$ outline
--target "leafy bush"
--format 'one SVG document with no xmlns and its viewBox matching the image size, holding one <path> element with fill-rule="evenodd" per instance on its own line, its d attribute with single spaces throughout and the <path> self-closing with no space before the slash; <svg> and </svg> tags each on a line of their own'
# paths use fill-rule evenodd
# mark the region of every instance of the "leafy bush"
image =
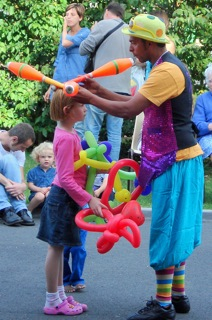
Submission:
<svg viewBox="0 0 212 320">
<path fill-rule="evenodd" d="M 8 1 L 0 0 L 0 47 L 1 65 L 4 66 L 10 61 L 24 62 L 31 65 L 41 72 L 45 75 L 51 77 L 53 74 L 53 63 L 55 58 L 62 29 L 62 18 L 66 7 L 69 2 L 64 0 L 54 1 L 56 0 L 6 0 Z M 197 1 L 175 1 L 167 0 L 158 2 L 154 0 L 144 1 L 130 0 L 123 3 L 126 10 L 125 17 L 127 23 L 131 17 L 139 13 L 145 13 L 160 8 L 165 8 L 170 18 L 170 23 L 169 34 L 175 40 L 177 49 L 176 55 L 187 65 L 193 79 L 194 91 L 194 97 L 204 90 L 203 72 L 208 64 L 211 60 L 211 43 L 212 41 L 211 12 L 208 1 L 199 0 Z M 37 143 L 47 139 L 52 139 L 52 133 L 56 124 L 49 118 L 49 105 L 44 102 L 43 95 L 48 88 L 46 84 L 28 81 L 12 76 L 3 66 L 0 71 L 1 79 L 0 104 L 0 127 L 9 128 L 15 124 L 22 121 L 29 122 L 34 127 L 37 138 Z M 94 21 L 102 19 L 103 12 L 105 7 L 110 1 L 101 1 L 92 0 L 82 2 L 86 8 L 86 14 L 83 24 L 90 27 Z M 123 132 L 123 143 L 127 145 L 126 149 L 128 149 L 134 125 L 134 120 L 124 121 Z M 197 40 L 203 45 L 199 46 Z M 104 127 L 101 133 L 104 134 Z"/>
</svg>

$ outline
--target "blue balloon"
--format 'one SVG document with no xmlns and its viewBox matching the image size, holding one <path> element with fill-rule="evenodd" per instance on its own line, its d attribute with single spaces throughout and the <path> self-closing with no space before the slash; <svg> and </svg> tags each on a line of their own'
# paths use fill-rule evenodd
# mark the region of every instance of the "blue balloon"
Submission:
<svg viewBox="0 0 212 320">
<path fill-rule="evenodd" d="M 143 191 L 142 190 L 141 195 L 145 196 L 151 193 L 151 185 L 147 185 Z M 139 184 L 138 179 L 136 178 L 134 182 L 135 189 Z"/>
</svg>

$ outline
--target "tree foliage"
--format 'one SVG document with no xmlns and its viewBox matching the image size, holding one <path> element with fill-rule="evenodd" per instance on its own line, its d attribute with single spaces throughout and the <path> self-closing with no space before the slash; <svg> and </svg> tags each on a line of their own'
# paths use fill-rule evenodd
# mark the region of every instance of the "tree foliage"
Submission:
<svg viewBox="0 0 212 320">
<path fill-rule="evenodd" d="M 31 65 L 44 74 L 50 77 L 53 75 L 53 64 L 57 51 L 60 36 L 62 29 L 62 19 L 66 7 L 69 2 L 64 0 L 54 1 L 56 0 L 6 0 L 8 1 L 0 0 L 0 63 L 4 66 L 10 61 L 24 62 Z M 206 67 L 211 60 L 212 27 L 211 8 L 208 1 L 201 0 L 179 1 L 168 0 L 164 1 L 145 1 L 129 0 L 122 3 L 126 10 L 125 17 L 127 23 L 131 17 L 139 13 L 146 13 L 150 12 L 154 9 L 165 9 L 170 19 L 169 35 L 175 40 L 177 50 L 176 54 L 187 66 L 191 73 L 194 89 L 194 94 L 198 94 L 205 89 L 203 73 Z M 0 98 L 0 127 L 4 127 L 8 128 L 17 123 L 23 121 L 31 123 L 36 131 L 38 142 L 51 137 L 55 124 L 50 120 L 49 113 L 49 105 L 44 102 L 43 95 L 49 86 L 45 84 L 21 79 L 9 73 L 3 66 L 0 70 L 1 85 Z M 102 19 L 104 8 L 111 1 L 76 1 L 74 2 L 82 2 L 86 8 L 86 15 L 82 25 L 90 27 L 94 22 Z M 130 131 L 129 124 L 125 122 L 124 129 L 126 128 L 127 136 Z M 132 128 L 135 123 L 131 121 Z"/>
</svg>

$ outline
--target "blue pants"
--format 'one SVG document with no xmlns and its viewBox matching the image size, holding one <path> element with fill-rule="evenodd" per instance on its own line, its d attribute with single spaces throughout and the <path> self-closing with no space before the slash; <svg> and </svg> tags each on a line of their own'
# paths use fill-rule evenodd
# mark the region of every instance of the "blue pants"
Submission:
<svg viewBox="0 0 212 320">
<path fill-rule="evenodd" d="M 0 173 L 6 177 L 7 178 L 15 182 L 20 183 L 21 183 L 21 174 L 20 167 L 16 158 L 11 154 L 7 154 L 3 156 L 0 156 Z M 25 200 L 17 200 L 16 197 L 11 196 L 7 191 L 6 191 L 4 186 L 0 184 L 0 210 L 1 210 L 8 207 L 13 207 L 16 213 L 23 209 L 27 209 L 26 202 Z"/>
<path fill-rule="evenodd" d="M 111 150 L 110 156 L 112 160 L 117 161 L 119 158 L 121 144 L 123 119 L 118 117 L 113 116 L 108 114 L 103 111 L 92 105 L 86 105 L 87 109 L 87 110 L 86 116 L 84 122 L 85 131 L 91 131 L 93 134 L 97 142 L 99 139 L 99 135 L 104 119 L 105 115 L 107 117 L 106 118 L 107 139 L 111 144 L 112 147 Z"/>
<path fill-rule="evenodd" d="M 70 285 L 75 286 L 78 284 L 84 284 L 85 282 L 83 278 L 82 277 L 85 261 L 87 255 L 85 245 L 87 233 L 87 231 L 80 229 L 80 237 L 82 244 L 81 246 L 65 246 L 64 249 L 64 269 L 63 280 L 64 286 Z M 72 261 L 72 268 L 70 268 L 69 261 L 70 255 L 71 253 Z"/>
<path fill-rule="evenodd" d="M 204 188 L 204 174 L 202 156 L 186 160 L 176 162 L 152 182 L 152 216 L 150 234 L 150 265 L 155 270 L 162 270 L 172 266 L 178 266 L 190 256 L 195 248 L 201 243 L 202 223 L 203 192 Z"/>
</svg>

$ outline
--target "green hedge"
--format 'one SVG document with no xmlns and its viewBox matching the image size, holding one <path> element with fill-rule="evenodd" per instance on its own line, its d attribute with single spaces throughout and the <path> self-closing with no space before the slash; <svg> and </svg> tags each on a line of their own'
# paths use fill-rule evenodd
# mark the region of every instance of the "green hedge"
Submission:
<svg viewBox="0 0 212 320">
<path fill-rule="evenodd" d="M 29 122 L 34 127 L 37 138 L 36 144 L 47 139 L 52 139 L 52 133 L 56 124 L 49 118 L 49 105 L 44 102 L 43 95 L 48 87 L 46 84 L 24 80 L 15 76 L 10 74 L 4 67 L 9 61 L 24 62 L 31 65 L 41 72 L 45 75 L 51 77 L 53 73 L 53 62 L 54 62 L 62 29 L 62 18 L 66 7 L 69 2 L 64 0 L 35 0 L 0 0 L 0 60 L 1 66 L 0 73 L 1 79 L 0 102 L 0 127 L 9 128 L 15 124 L 22 121 Z M 152 11 L 154 9 L 165 8 L 170 18 L 170 23 L 169 34 L 175 40 L 177 50 L 176 54 L 188 67 L 192 77 L 194 88 L 194 97 L 201 92 L 205 90 L 203 80 L 203 72 L 211 59 L 212 28 L 211 9 L 207 1 L 159 1 L 152 0 L 148 1 L 136 1 L 131 0 L 123 2 L 126 10 L 125 21 L 128 22 L 130 17 L 140 13 Z M 102 19 L 103 11 L 105 7 L 110 1 L 98 1 L 82 1 L 86 8 L 86 14 L 83 24 L 90 27 L 94 21 Z M 123 143 L 127 145 L 126 149 L 130 146 L 128 143 L 133 131 L 134 124 L 132 120 L 124 122 L 123 131 Z M 202 46 L 197 45 L 198 38 Z"/>
</svg>

